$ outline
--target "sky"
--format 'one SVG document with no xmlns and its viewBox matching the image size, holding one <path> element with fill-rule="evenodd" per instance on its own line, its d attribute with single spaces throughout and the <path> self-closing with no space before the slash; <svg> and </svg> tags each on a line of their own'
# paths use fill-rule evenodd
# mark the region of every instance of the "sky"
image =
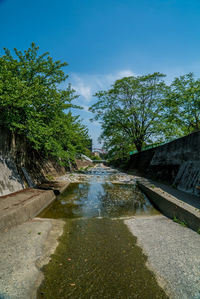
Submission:
<svg viewBox="0 0 200 299">
<path fill-rule="evenodd" d="M 97 139 L 100 134 L 100 124 L 96 122 L 91 123 L 92 113 L 87 110 L 97 100 L 93 96 L 97 91 L 108 89 L 115 80 L 125 76 L 142 75 L 156 72 L 160 72 L 167 75 L 166 79 L 169 83 L 174 77 L 192 72 L 200 78 L 200 0 L 64 0 L 28 0 L 0 0 L 0 54 L 3 54 L 3 48 L 26 50 L 33 41 L 40 47 L 40 53 L 48 51 L 55 60 L 60 60 L 69 64 L 65 70 L 69 76 L 66 85 L 70 82 L 80 97 L 75 101 L 85 109 L 73 113 L 80 114 L 84 124 L 88 126 L 90 135 L 93 140 L 93 147 L 101 147 Z"/>
</svg>

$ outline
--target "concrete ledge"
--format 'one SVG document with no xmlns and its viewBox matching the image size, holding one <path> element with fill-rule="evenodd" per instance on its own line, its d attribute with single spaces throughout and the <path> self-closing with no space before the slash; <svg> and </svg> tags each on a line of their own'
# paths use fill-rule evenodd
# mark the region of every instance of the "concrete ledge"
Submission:
<svg viewBox="0 0 200 299">
<path fill-rule="evenodd" d="M 153 181 L 151 181 L 146 179 L 138 179 L 137 183 L 139 187 L 148 197 L 156 208 L 162 212 L 165 215 L 170 218 L 175 219 L 175 218 L 185 223 L 187 226 L 197 232 L 200 228 L 200 209 L 194 207 L 189 204 L 182 201 L 171 195 L 171 194 L 164 191 L 160 188 L 155 186 Z"/>
<path fill-rule="evenodd" d="M 56 195 L 60 195 L 59 194 L 64 192 L 68 186 L 69 186 L 70 182 L 62 181 L 49 181 L 44 183 L 43 183 L 37 186 L 39 189 L 48 190 L 53 190 L 53 191 Z"/>
<path fill-rule="evenodd" d="M 28 189 L 23 190 L 4 196 L 0 197 L 0 231 L 5 230 L 22 223 L 37 215 L 45 208 L 55 199 L 55 195 L 53 191 L 49 190 L 48 191 L 28 188 Z"/>
</svg>

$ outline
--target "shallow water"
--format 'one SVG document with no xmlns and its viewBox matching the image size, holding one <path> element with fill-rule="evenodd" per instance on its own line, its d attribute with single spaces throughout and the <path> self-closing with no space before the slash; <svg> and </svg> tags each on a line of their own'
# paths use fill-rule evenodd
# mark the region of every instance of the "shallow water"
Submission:
<svg viewBox="0 0 200 299">
<path fill-rule="evenodd" d="M 131 185 L 115 184 L 111 184 L 109 181 L 113 175 L 112 171 L 101 174 L 99 170 L 96 170 L 96 174 L 92 173 L 87 183 L 81 184 L 74 184 L 61 196 L 43 213 L 43 217 L 62 218 L 66 221 L 65 229 L 55 253 L 52 257 L 51 262 L 43 268 L 45 279 L 40 287 L 38 291 L 38 298 L 106 298 L 167 298 L 164 292 L 158 285 L 154 275 L 145 265 L 147 257 L 142 254 L 142 250 L 136 245 L 136 239 L 129 231 L 123 222 L 120 218 L 125 216 L 129 217 L 136 214 L 147 214 L 151 215 L 157 212 L 135 186 Z"/>
<path fill-rule="evenodd" d="M 63 194 L 57 197 L 56 201 L 45 211 L 41 215 L 46 218 L 79 218 L 83 217 L 85 218 L 98 217 L 119 217 L 137 215 L 144 215 L 142 214 L 150 215 L 158 213 L 153 207 L 145 196 L 140 192 L 136 186 L 123 184 L 118 184 L 94 182 L 88 183 L 77 183 L 71 184 Z"/>
<path fill-rule="evenodd" d="M 100 168 L 86 173 L 91 175 L 87 181 L 83 183 L 72 183 L 63 194 L 57 197 L 53 204 L 40 214 L 41 217 L 50 218 L 80 218 L 103 217 L 120 217 L 138 215 L 149 215 L 158 214 L 158 212 L 150 203 L 146 196 L 137 188 L 136 184 L 132 184 L 118 183 L 110 183 L 113 177 L 116 179 L 117 174 L 113 175 L 113 170 L 106 171 Z"/>
</svg>

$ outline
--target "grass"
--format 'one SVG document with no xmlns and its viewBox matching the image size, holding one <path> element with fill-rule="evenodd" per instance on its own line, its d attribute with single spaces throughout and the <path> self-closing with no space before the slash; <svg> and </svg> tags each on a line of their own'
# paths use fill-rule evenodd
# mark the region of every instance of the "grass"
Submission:
<svg viewBox="0 0 200 299">
<path fill-rule="evenodd" d="M 46 175 L 46 179 L 49 181 L 55 180 L 53 179 L 55 178 L 51 175 Z"/>
<path fill-rule="evenodd" d="M 180 221 L 182 220 L 176 218 L 176 216 L 174 216 L 173 221 L 185 227 L 187 227 L 187 225 L 184 221 Z"/>
</svg>

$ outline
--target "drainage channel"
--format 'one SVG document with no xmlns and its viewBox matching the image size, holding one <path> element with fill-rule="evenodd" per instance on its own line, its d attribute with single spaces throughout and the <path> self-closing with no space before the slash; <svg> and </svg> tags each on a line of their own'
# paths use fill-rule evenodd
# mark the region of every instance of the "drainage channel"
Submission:
<svg viewBox="0 0 200 299">
<path fill-rule="evenodd" d="M 128 184 L 112 184 L 113 175 L 117 175 L 108 170 L 99 168 L 91 172 L 87 182 L 81 183 L 71 184 L 67 191 L 58 197 L 54 203 L 39 216 L 39 217 L 60 219 L 64 219 L 66 223 L 63 235 L 60 239 L 58 246 L 48 265 L 44 266 L 43 270 L 45 278 L 38 291 L 38 298 L 135 298 L 167 298 L 166 294 L 159 286 L 154 275 L 145 265 L 147 258 L 142 252 L 141 248 L 136 245 L 136 239 L 129 231 L 123 221 L 123 218 L 147 215 L 154 215 L 159 214 L 152 206 L 146 197 L 137 189 L 136 185 Z"/>
</svg>

